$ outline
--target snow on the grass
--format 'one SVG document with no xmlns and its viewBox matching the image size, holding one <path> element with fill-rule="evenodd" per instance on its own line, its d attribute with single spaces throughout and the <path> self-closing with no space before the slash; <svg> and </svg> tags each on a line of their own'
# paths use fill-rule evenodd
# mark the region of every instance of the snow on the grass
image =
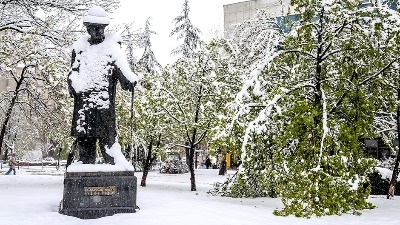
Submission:
<svg viewBox="0 0 400 225">
<path fill-rule="evenodd" d="M 400 196 L 387 201 L 386 196 L 373 196 L 368 200 L 377 206 L 374 210 L 363 210 L 361 216 L 346 214 L 339 216 L 312 217 L 311 219 L 296 218 L 295 216 L 283 217 L 275 216 L 271 213 L 276 209 L 282 207 L 281 199 L 275 198 L 236 199 L 225 197 L 211 196 L 206 193 L 211 189 L 214 182 L 222 182 L 227 176 L 218 176 L 218 170 L 206 169 L 195 170 L 198 192 L 190 192 L 190 174 L 161 174 L 156 171 L 150 172 L 147 179 L 147 187 L 137 187 L 137 204 L 141 209 L 135 213 L 119 214 L 98 219 L 84 220 L 58 213 L 59 204 L 63 196 L 63 180 L 62 171 L 56 171 L 54 167 L 37 167 L 23 168 L 17 170 L 17 175 L 0 175 L 0 216 L 2 224 L 31 225 L 71 225 L 82 224 L 89 225 L 130 224 L 153 225 L 165 225 L 169 224 L 180 225 L 186 224 L 195 225 L 213 224 L 220 225 L 263 225 L 267 224 L 280 225 L 393 225 L 400 224 L 400 215 L 397 208 L 400 203 Z M 46 171 L 50 175 L 31 175 L 35 171 Z M 8 168 L 4 168 L 0 171 L 4 174 Z M 139 181 L 142 174 L 137 173 Z M 231 174 L 235 171 L 227 171 Z"/>
</svg>

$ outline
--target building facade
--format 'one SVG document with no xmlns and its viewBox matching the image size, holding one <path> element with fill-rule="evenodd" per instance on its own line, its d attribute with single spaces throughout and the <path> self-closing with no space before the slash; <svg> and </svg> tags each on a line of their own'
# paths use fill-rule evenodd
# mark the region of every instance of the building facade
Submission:
<svg viewBox="0 0 400 225">
<path fill-rule="evenodd" d="M 251 19 L 255 17 L 258 9 L 263 9 L 267 11 L 272 17 L 278 17 L 287 14 L 290 0 L 251 0 L 249 1 L 240 2 L 226 5 L 223 6 L 224 10 L 224 29 L 227 30 L 235 24 Z"/>
<path fill-rule="evenodd" d="M 251 0 L 225 5 L 223 6 L 224 10 L 224 30 L 226 31 L 230 29 L 234 25 L 245 21 L 250 19 L 255 18 L 258 9 L 264 9 L 269 13 L 272 18 L 276 17 L 287 16 L 288 10 L 289 10 L 290 0 Z M 390 2 L 390 9 L 398 9 L 398 0 L 394 0 Z M 363 7 L 369 7 L 372 3 L 370 2 L 374 0 L 363 0 Z M 291 19 L 295 19 L 296 15 L 290 15 Z M 389 4 L 387 0 L 382 2 L 385 4 Z"/>
</svg>

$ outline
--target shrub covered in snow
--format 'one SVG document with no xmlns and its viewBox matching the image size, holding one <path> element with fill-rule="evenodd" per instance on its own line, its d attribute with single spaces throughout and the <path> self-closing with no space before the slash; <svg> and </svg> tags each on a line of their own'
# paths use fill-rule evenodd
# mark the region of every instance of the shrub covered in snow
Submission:
<svg viewBox="0 0 400 225">
<path fill-rule="evenodd" d="M 172 161 L 167 161 L 163 162 L 160 169 L 160 173 L 177 174 L 188 173 L 189 171 L 187 164 L 179 160 L 170 160 Z"/>
</svg>

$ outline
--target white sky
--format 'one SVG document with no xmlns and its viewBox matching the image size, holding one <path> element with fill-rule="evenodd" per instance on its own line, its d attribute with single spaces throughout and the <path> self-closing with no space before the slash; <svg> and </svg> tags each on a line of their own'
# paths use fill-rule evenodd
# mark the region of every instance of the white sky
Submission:
<svg viewBox="0 0 400 225">
<path fill-rule="evenodd" d="M 162 66 L 173 62 L 173 58 L 170 54 L 173 49 L 181 43 L 176 40 L 176 36 L 170 37 L 169 35 L 174 26 L 173 20 L 176 16 L 181 15 L 182 7 L 184 0 L 121 0 L 121 6 L 110 17 L 112 18 L 111 25 L 126 22 L 134 22 L 134 28 L 143 28 L 145 22 L 148 17 L 152 17 L 151 23 L 151 27 L 153 31 L 157 32 L 157 35 L 152 36 L 152 49 L 154 52 L 157 59 Z M 202 31 L 202 40 L 207 40 L 214 36 L 216 30 L 220 30 L 222 35 L 224 21 L 223 10 L 223 5 L 244 1 L 245 0 L 189 0 L 190 11 L 189 16 L 193 25 L 197 27 Z M 138 49 L 136 54 L 139 58 L 142 54 L 142 49 Z"/>
</svg>

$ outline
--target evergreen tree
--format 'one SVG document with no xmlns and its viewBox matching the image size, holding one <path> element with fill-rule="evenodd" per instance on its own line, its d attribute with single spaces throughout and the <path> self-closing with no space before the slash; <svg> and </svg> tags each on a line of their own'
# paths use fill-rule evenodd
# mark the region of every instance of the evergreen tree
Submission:
<svg viewBox="0 0 400 225">
<path fill-rule="evenodd" d="M 182 14 L 174 19 L 175 24 L 175 28 L 171 31 L 170 36 L 177 35 L 177 39 L 183 39 L 183 43 L 177 47 L 172 51 L 172 55 L 180 55 L 180 54 L 184 57 L 192 57 L 195 53 L 197 48 L 201 47 L 202 42 L 199 35 L 201 31 L 191 23 L 189 16 L 190 9 L 188 0 L 185 1 L 182 7 Z"/>
<path fill-rule="evenodd" d="M 151 35 L 157 33 L 150 29 L 150 19 L 149 17 L 146 21 L 144 30 L 141 39 L 142 37 L 142 46 L 140 46 L 144 48 L 144 51 L 141 58 L 139 59 L 138 64 L 144 67 L 148 73 L 151 73 L 158 74 L 158 72 L 161 67 L 161 66 L 156 59 L 156 58 L 151 48 L 152 44 L 151 43 Z"/>
</svg>

